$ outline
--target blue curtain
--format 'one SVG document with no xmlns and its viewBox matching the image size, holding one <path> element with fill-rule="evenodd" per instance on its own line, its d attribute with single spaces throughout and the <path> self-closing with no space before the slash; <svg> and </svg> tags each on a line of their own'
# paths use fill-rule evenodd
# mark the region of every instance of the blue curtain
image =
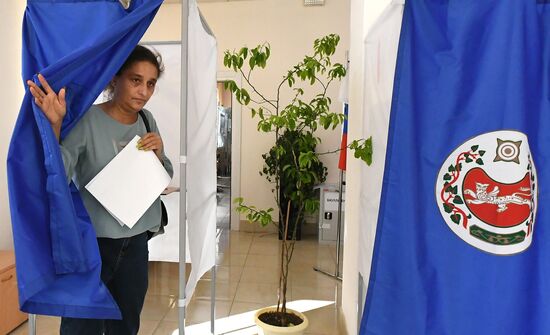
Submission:
<svg viewBox="0 0 550 335">
<path fill-rule="evenodd" d="M 86 318 L 120 318 L 118 307 L 100 279 L 101 262 L 94 230 L 76 188 L 68 185 L 58 144 L 47 119 L 34 103 L 27 89 L 15 127 L 8 152 L 8 183 L 13 230 L 20 305 L 21 310 L 29 313 Z M 42 73 L 56 92 L 66 86 L 68 111 L 62 126 L 62 138 L 67 134 L 95 100 L 142 37 L 163 0 L 134 0 L 126 11 L 117 0 L 28 0 L 23 23 L 23 84 L 28 78 L 38 82 L 36 75 Z"/>
<path fill-rule="evenodd" d="M 546 0 L 407 0 L 405 6 L 396 69 L 384 179 L 371 273 L 360 333 L 365 335 L 516 334 L 544 335 L 550 333 L 550 267 L 546 258 L 550 253 L 550 212 L 546 207 L 550 200 L 550 2 Z"/>
</svg>

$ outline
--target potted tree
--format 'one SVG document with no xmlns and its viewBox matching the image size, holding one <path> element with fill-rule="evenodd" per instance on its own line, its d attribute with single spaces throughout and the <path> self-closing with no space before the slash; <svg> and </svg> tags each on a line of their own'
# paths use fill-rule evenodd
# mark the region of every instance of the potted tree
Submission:
<svg viewBox="0 0 550 335">
<path fill-rule="evenodd" d="M 262 155 L 264 161 L 264 165 L 260 174 L 264 176 L 267 180 L 275 185 L 274 191 L 278 188 L 278 197 L 277 201 L 280 213 L 288 213 L 289 216 L 288 221 L 289 226 L 286 230 L 284 225 L 278 225 L 279 240 L 283 240 L 283 233 L 286 239 L 295 240 L 301 240 L 301 228 L 305 218 L 300 207 L 302 202 L 296 198 L 297 192 L 300 191 L 299 195 L 304 199 L 317 200 L 317 196 L 315 192 L 314 185 L 325 182 L 327 174 L 327 169 L 320 160 L 313 160 L 308 168 L 311 178 L 304 178 L 294 170 L 288 170 L 289 173 L 280 173 L 281 167 L 290 166 L 294 165 L 294 154 L 304 152 L 315 152 L 316 146 L 316 141 L 307 137 L 313 134 L 301 132 L 297 130 L 281 129 L 283 131 L 276 140 L 276 144 L 266 153 Z M 280 153 L 284 150 L 284 154 Z M 290 198 L 294 195 L 294 199 Z"/>
<path fill-rule="evenodd" d="M 241 88 L 233 81 L 226 82 L 224 86 L 233 93 L 241 104 L 249 107 L 253 118 L 258 118 L 257 129 L 262 132 L 275 134 L 275 142 L 268 152 L 263 154 L 264 166 L 260 172 L 273 186 L 272 190 L 278 209 L 277 221 L 273 219 L 274 208 L 261 209 L 246 203 L 243 198 L 235 199 L 237 211 L 246 215 L 248 220 L 264 226 L 275 224 L 280 232 L 281 246 L 278 297 L 277 307 L 262 309 L 256 313 L 256 323 L 263 328 L 265 334 L 301 334 L 307 326 L 308 320 L 303 314 L 286 308 L 289 267 L 293 255 L 299 227 L 307 213 L 311 214 L 319 210 L 319 200 L 314 191 L 314 185 L 324 182 L 327 174 L 327 169 L 319 159 L 320 155 L 337 152 L 341 149 L 319 154 L 315 149 L 321 140 L 315 133 L 320 127 L 333 130 L 344 121 L 344 114 L 330 111 L 332 99 L 327 95 L 328 89 L 334 82 L 342 79 L 346 74 L 346 68 L 340 63 L 335 63 L 332 59 L 340 39 L 337 35 L 332 34 L 315 40 L 312 55 L 307 55 L 297 64 L 292 67 L 275 86 L 274 97 L 269 98 L 257 89 L 251 79 L 251 74 L 259 68 L 265 68 L 271 53 L 270 45 L 266 43 L 251 49 L 244 47 L 237 51 L 226 51 L 224 55 L 224 66 L 242 75 L 245 83 Z M 370 138 L 352 141 L 348 146 L 354 151 L 355 157 L 360 158 L 370 165 L 372 158 L 372 145 Z M 288 101 L 282 101 L 281 94 L 283 89 L 293 90 L 292 98 Z M 305 99 L 306 94 L 314 98 Z"/>
</svg>

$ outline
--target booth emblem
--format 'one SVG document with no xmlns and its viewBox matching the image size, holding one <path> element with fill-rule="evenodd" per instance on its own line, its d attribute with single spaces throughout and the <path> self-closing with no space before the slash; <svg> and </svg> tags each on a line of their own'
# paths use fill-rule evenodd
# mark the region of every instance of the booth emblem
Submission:
<svg viewBox="0 0 550 335">
<path fill-rule="evenodd" d="M 515 131 L 507 130 L 487 133 L 478 136 L 467 141 L 451 153 L 443 164 L 439 172 L 436 185 L 436 200 L 441 214 L 448 227 L 464 241 L 473 246 L 490 253 L 501 255 L 508 255 L 523 251 L 531 244 L 537 209 L 537 177 L 526 134 Z"/>
</svg>

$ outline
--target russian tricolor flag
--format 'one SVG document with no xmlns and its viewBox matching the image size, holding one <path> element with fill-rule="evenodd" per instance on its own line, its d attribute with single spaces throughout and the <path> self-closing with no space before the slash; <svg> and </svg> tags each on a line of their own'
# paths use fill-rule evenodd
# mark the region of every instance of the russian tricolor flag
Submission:
<svg viewBox="0 0 550 335">
<path fill-rule="evenodd" d="M 344 109 L 345 119 L 343 125 L 342 137 L 341 142 L 340 149 L 340 156 L 339 160 L 338 167 L 341 170 L 346 170 L 347 149 L 347 145 L 348 123 L 348 111 L 349 107 L 348 103 L 344 103 Z"/>
<path fill-rule="evenodd" d="M 346 75 L 343 79 L 339 94 L 339 100 L 344 103 L 344 111 L 345 119 L 343 125 L 342 132 L 342 136 L 340 148 L 340 156 L 338 166 L 339 169 L 344 171 L 346 170 L 347 148 L 348 121 L 348 114 L 349 106 L 348 102 L 349 96 L 349 75 L 348 77 L 349 69 L 349 63 L 346 69 Z"/>
</svg>

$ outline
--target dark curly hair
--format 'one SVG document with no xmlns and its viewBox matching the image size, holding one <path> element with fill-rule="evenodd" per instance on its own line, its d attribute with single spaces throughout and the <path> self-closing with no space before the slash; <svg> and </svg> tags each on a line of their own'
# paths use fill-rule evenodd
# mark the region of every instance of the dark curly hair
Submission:
<svg viewBox="0 0 550 335">
<path fill-rule="evenodd" d="M 128 68 L 132 66 L 135 62 L 146 61 L 154 65 L 157 69 L 158 73 L 158 77 L 160 77 L 164 71 L 164 65 L 162 60 L 162 56 L 156 50 L 152 50 L 146 47 L 141 45 L 137 45 L 121 67 L 116 74 L 118 76 Z"/>
</svg>

